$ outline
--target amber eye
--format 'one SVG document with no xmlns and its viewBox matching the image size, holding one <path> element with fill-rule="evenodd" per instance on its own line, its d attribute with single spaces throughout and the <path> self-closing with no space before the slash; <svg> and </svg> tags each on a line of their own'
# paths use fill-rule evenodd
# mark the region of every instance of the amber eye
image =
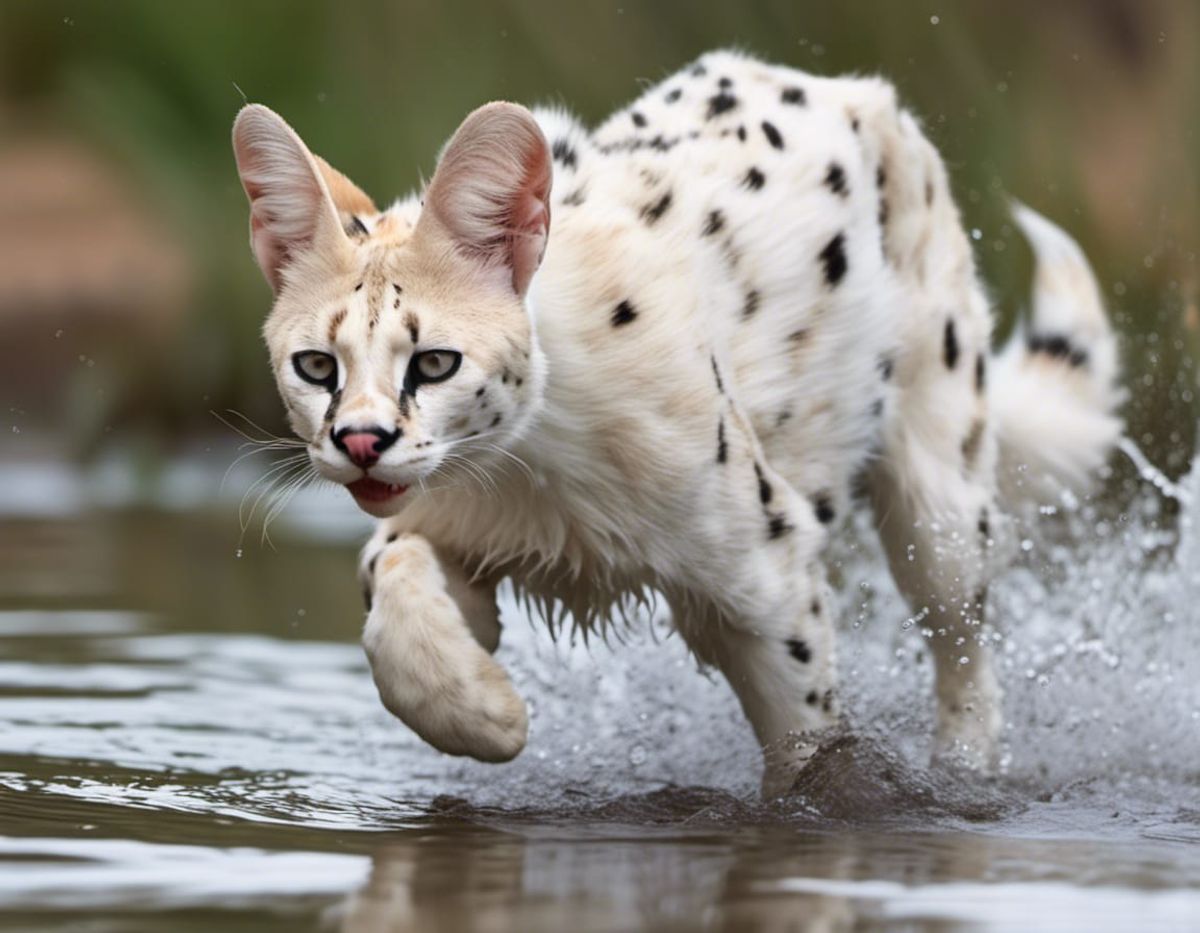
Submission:
<svg viewBox="0 0 1200 933">
<path fill-rule="evenodd" d="M 301 379 L 312 384 L 324 387 L 332 392 L 336 388 L 337 380 L 337 361 L 332 355 L 318 351 L 304 351 L 294 354 L 292 358 L 294 369 Z"/>
<path fill-rule="evenodd" d="M 430 383 L 443 381 L 451 377 L 458 369 L 461 363 L 461 354 L 455 351 L 443 350 L 434 350 L 418 353 L 413 357 L 411 365 L 415 383 Z"/>
</svg>

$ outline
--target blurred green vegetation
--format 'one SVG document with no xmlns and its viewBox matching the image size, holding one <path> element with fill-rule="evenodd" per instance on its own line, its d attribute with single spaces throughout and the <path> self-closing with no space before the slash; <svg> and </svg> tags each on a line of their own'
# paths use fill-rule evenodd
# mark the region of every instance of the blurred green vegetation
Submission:
<svg viewBox="0 0 1200 933">
<path fill-rule="evenodd" d="M 247 249 L 246 208 L 229 149 L 229 126 L 243 99 L 265 102 L 285 116 L 313 147 L 385 204 L 431 173 L 435 151 L 469 109 L 490 98 L 565 103 L 591 123 L 707 48 L 732 45 L 817 73 L 877 72 L 893 79 L 943 151 L 968 228 L 978 229 L 978 255 L 1007 329 L 1027 289 L 1030 258 L 1006 218 L 1007 197 L 1016 195 L 1071 229 L 1089 252 L 1123 332 L 1134 397 L 1128 412 L 1135 438 L 1175 471 L 1193 447 L 1196 406 L 1198 187 L 1200 156 L 1200 4 L 1162 0 L 1038 0 L 926 2 L 623 2 L 598 4 L 491 0 L 388 2 L 72 2 L 7 0 L 0 8 L 0 148 L 45 139 L 70 140 L 112 167 L 133 200 L 179 242 L 191 269 L 184 307 L 161 310 L 178 322 L 165 342 L 141 345 L 131 330 L 75 329 L 88 346 L 54 346 L 51 324 L 29 323 L 6 363 L 15 385 L 3 401 L 36 428 L 70 427 L 78 435 L 122 444 L 137 436 L 161 446 L 217 427 L 208 409 L 237 408 L 264 424 L 278 425 L 279 410 L 258 331 L 270 298 Z M 71 390 L 42 393 L 23 374 L 56 359 Z M 19 309 L 5 309 L 0 327 L 21 316 Z"/>
</svg>

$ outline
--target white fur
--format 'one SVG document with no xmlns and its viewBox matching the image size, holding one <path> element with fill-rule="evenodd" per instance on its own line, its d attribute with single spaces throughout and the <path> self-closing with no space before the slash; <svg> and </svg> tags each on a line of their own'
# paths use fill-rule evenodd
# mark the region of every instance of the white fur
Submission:
<svg viewBox="0 0 1200 933">
<path fill-rule="evenodd" d="M 471 154 L 438 169 L 429 190 L 461 217 L 481 218 L 536 174 L 548 143 L 555 155 L 549 239 L 522 306 L 486 276 L 491 260 L 454 253 L 438 230 L 424 234 L 421 205 L 414 197 L 369 221 L 373 234 L 339 276 L 313 276 L 304 295 L 279 300 L 266 329 L 278 373 L 291 352 L 320 345 L 331 309 L 351 308 L 333 349 L 352 383 L 374 386 L 373 416 L 405 428 L 376 470 L 383 481 L 417 483 L 363 551 L 363 574 L 373 598 L 364 641 L 385 705 L 441 749 L 494 760 L 515 754 L 526 738 L 510 683 L 482 650 L 495 648 L 490 589 L 505 576 L 553 625 L 568 614 L 585 632 L 657 593 L 667 598 L 677 628 L 699 658 L 726 673 L 767 753 L 766 790 L 783 791 L 838 712 L 832 602 L 821 557 L 828 536 L 848 510 L 855 478 L 865 480 L 896 581 L 935 633 L 940 750 L 980 764 L 991 760 L 1002 717 L 982 614 L 997 523 L 997 466 L 1077 483 L 1105 457 L 1116 431 L 1115 347 L 1086 260 L 1065 234 L 1024 208 L 1018 216 L 1040 259 L 1032 334 L 1051 329 L 1072 343 L 1019 344 L 989 368 L 990 315 L 940 158 L 884 80 L 818 77 L 718 51 L 657 85 L 592 133 L 562 111 L 536 111 L 544 147 L 513 107 L 482 136 L 471 116 L 448 151 Z M 464 352 L 463 374 L 420 395 L 418 409 L 396 416 L 397 375 L 413 349 L 388 311 L 373 331 L 371 299 L 349 291 L 363 277 L 404 283 L 395 316 L 410 306 L 438 341 Z M 350 481 L 322 444 L 324 403 L 280 377 L 297 432 L 313 441 L 317 466 L 334 479 Z M 473 595 L 446 581 L 456 574 L 475 581 Z M 394 570 L 401 556 L 420 570 Z M 1039 415 L 1020 411 L 1037 397 Z"/>
</svg>

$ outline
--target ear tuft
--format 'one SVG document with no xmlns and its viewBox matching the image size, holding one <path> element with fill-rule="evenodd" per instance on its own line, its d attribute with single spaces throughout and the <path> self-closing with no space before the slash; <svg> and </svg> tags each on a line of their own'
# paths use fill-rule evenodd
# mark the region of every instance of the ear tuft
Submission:
<svg viewBox="0 0 1200 933">
<path fill-rule="evenodd" d="M 252 250 L 266 278 L 277 293 L 283 284 L 283 270 L 300 252 L 320 247 L 335 248 L 345 239 L 330 194 L 318 163 L 298 136 L 282 118 L 263 105 L 249 104 L 239 112 L 233 127 L 233 147 L 242 184 L 251 204 L 250 226 Z"/>
<path fill-rule="evenodd" d="M 466 118 L 447 145 L 426 194 L 426 211 L 444 228 L 461 252 L 486 264 L 507 267 L 511 272 L 513 289 L 523 296 L 544 252 L 550 223 L 549 200 L 552 177 L 550 150 L 540 129 L 529 110 L 514 104 L 497 101 L 479 108 Z"/>
</svg>

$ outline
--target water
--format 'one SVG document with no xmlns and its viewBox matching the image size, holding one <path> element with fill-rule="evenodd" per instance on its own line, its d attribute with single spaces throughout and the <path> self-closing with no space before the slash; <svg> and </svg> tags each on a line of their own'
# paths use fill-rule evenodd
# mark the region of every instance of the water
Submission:
<svg viewBox="0 0 1200 933">
<path fill-rule="evenodd" d="M 835 554 L 845 625 L 841 660 L 853 729 L 831 737 L 793 799 L 766 806 L 755 801 L 759 754 L 726 685 L 698 670 L 660 619 L 650 619 L 607 645 L 556 643 L 507 602 L 503 658 L 532 707 L 531 745 L 515 763 L 496 767 L 444 757 L 427 749 L 380 708 L 356 639 L 361 622 L 352 543 L 364 525 L 336 490 L 302 497 L 272 529 L 275 551 L 237 528 L 236 503 L 248 475 L 235 472 L 221 493 L 211 461 L 177 463 L 146 496 L 112 463 L 86 474 L 28 464 L 0 475 L 0 783 L 0 927 L 33 930 L 341 929 L 345 930 L 884 929 L 1200 929 L 1200 587 L 1200 471 L 1182 480 L 1179 503 L 1129 469 L 1110 484 L 1112 495 L 1016 533 L 1018 564 L 991 593 L 990 618 L 1003 620 L 1002 664 L 1007 691 L 1005 773 L 994 781 L 928 767 L 932 676 L 919 621 L 910 624 L 867 535 L 851 533 Z"/>
</svg>

